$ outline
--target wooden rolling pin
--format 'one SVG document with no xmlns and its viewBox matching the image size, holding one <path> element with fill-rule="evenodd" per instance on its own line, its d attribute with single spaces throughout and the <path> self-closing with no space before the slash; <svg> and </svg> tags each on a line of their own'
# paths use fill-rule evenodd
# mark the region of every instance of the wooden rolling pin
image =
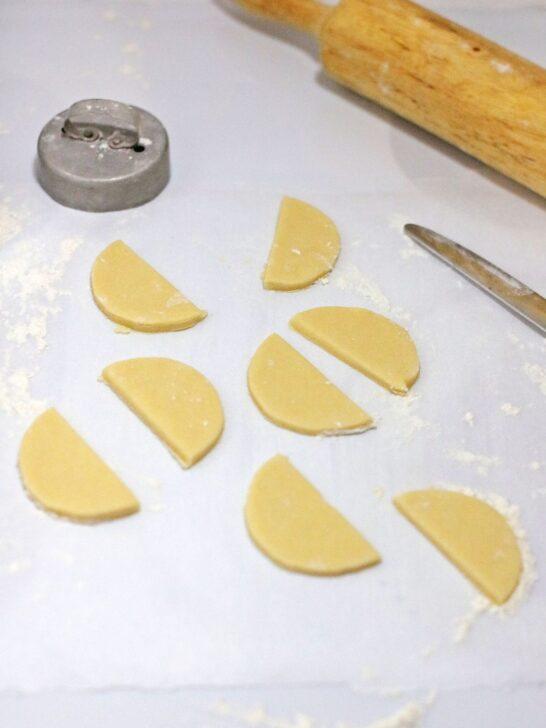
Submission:
<svg viewBox="0 0 546 728">
<path fill-rule="evenodd" d="M 239 4 L 255 13 L 293 25 L 318 37 L 321 47 L 321 56 L 326 72 L 339 82 L 456 146 L 546 198 L 546 70 L 460 26 L 407 0 L 343 0 L 335 7 L 325 5 L 315 0 L 236 0 Z"/>
</svg>

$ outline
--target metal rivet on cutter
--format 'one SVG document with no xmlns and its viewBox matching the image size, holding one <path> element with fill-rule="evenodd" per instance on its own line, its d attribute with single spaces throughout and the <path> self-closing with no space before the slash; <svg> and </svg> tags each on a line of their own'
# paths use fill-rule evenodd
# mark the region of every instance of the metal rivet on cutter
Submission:
<svg viewBox="0 0 546 728">
<path fill-rule="evenodd" d="M 157 118 L 145 110 L 119 102 L 99 99 L 91 99 L 78 102 L 49 121 L 40 134 L 38 141 L 38 179 L 45 191 L 58 202 L 66 206 L 88 211 L 112 211 L 135 207 L 151 200 L 163 190 L 169 180 L 169 144 L 166 130 Z"/>
</svg>

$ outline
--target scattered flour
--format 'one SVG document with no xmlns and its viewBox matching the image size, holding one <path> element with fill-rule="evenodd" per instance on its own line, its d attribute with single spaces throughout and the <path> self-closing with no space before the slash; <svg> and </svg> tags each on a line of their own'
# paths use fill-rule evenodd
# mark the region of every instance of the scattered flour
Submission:
<svg viewBox="0 0 546 728">
<path fill-rule="evenodd" d="M 117 324 L 114 328 L 114 333 L 123 335 L 127 335 L 133 332 L 131 329 L 123 325 L 119 324 Z"/>
<path fill-rule="evenodd" d="M 0 410 L 9 415 L 16 415 L 20 417 L 32 417 L 37 415 L 46 408 L 45 400 L 38 400 L 33 397 L 30 390 L 30 382 L 35 373 L 34 369 L 12 368 L 11 359 L 8 352 L 0 366 Z"/>
<path fill-rule="evenodd" d="M 405 260 L 414 257 L 426 257 L 426 253 L 415 243 L 411 240 L 408 239 L 406 246 L 400 249 L 400 256 Z"/>
<path fill-rule="evenodd" d="M 413 439 L 417 433 L 429 429 L 432 433 L 431 423 L 418 415 L 414 410 L 416 402 L 420 399 L 420 395 L 414 394 L 409 394 L 405 396 L 393 396 L 390 393 L 379 391 L 374 396 L 381 399 L 385 402 L 387 409 L 383 418 L 385 426 L 391 429 L 395 437 L 403 442 L 407 442 Z"/>
<path fill-rule="evenodd" d="M 2 122 L 0 122 L 0 135 L 5 135 L 10 133 L 10 129 Z"/>
<path fill-rule="evenodd" d="M 24 222 L 28 215 L 24 207 L 14 208 L 10 205 L 10 198 L 6 197 L 0 204 L 0 247 L 16 236 L 22 231 Z"/>
<path fill-rule="evenodd" d="M 9 247 L 1 249 L 0 282 L 0 339 L 7 343 L 3 348 L 0 364 L 0 411 L 23 417 L 34 416 L 45 408 L 45 402 L 33 398 L 30 389 L 31 380 L 36 372 L 35 357 L 47 347 L 47 331 L 49 318 L 60 311 L 59 299 L 69 294 L 59 286 L 68 263 L 81 243 L 81 237 L 62 240 L 55 255 L 38 240 L 30 239 L 11 243 Z M 6 236 L 10 240 L 22 232 L 24 217 L 5 208 L 0 219 L 13 221 L 0 226 L 6 243 Z"/>
<path fill-rule="evenodd" d="M 137 43 L 135 42 L 127 42 L 129 43 L 125 43 L 122 47 L 122 52 L 125 54 L 136 54 L 140 53 L 140 49 Z"/>
<path fill-rule="evenodd" d="M 140 82 L 145 89 L 149 89 L 150 85 L 149 82 L 144 75 L 138 68 L 133 65 L 129 63 L 122 63 L 118 68 L 118 70 L 121 75 L 133 80 Z"/>
<path fill-rule="evenodd" d="M 546 368 L 542 367 L 537 364 L 525 363 L 523 367 L 523 371 L 532 382 L 538 385 L 540 390 L 542 394 L 546 396 Z"/>
<path fill-rule="evenodd" d="M 32 564 L 31 560 L 27 557 L 20 554 L 18 549 L 14 543 L 8 540 L 0 540 L 0 571 L 9 574 L 17 574 L 26 571 L 31 568 Z"/>
<path fill-rule="evenodd" d="M 376 283 L 372 280 L 368 278 L 353 264 L 347 264 L 343 270 L 336 269 L 334 273 L 331 274 L 330 279 L 335 286 L 339 289 L 355 293 L 368 301 L 376 307 L 381 313 L 390 314 L 400 319 L 407 321 L 411 320 L 411 314 L 400 307 L 392 306 L 389 300 Z"/>
<path fill-rule="evenodd" d="M 473 427 L 475 423 L 474 421 L 475 419 L 474 413 L 471 412 L 471 411 L 467 411 L 463 417 L 463 421 L 464 421 L 471 427 Z"/>
<path fill-rule="evenodd" d="M 506 415 L 509 416 L 513 416 L 518 415 L 521 411 L 521 407 L 516 406 L 510 403 L 504 403 L 500 406 L 500 410 Z"/>
<path fill-rule="evenodd" d="M 483 476 L 487 475 L 491 467 L 500 465 L 501 461 L 499 457 L 496 456 L 492 457 L 473 453 L 463 449 L 452 449 L 447 452 L 449 458 L 464 464 L 476 465 L 476 472 Z"/>
<path fill-rule="evenodd" d="M 535 559 L 530 548 L 525 531 L 521 525 L 519 507 L 510 503 L 501 495 L 494 493 L 480 493 L 468 488 L 447 486 L 451 489 L 482 500 L 493 507 L 506 518 L 516 537 L 522 555 L 523 569 L 519 583 L 509 600 L 503 605 L 495 604 L 482 594 L 477 594 L 472 600 L 469 611 L 456 621 L 456 627 L 453 637 L 453 642 L 460 643 L 465 639 L 478 618 L 485 613 L 494 614 L 504 618 L 515 613 L 527 596 L 537 578 L 535 567 Z"/>
<path fill-rule="evenodd" d="M 391 229 L 395 230 L 404 236 L 405 244 L 404 246 L 400 248 L 400 256 L 405 260 L 415 257 L 426 257 L 426 254 L 414 241 L 407 237 L 404 231 L 404 227 L 411 218 L 411 216 L 398 213 L 394 213 L 391 217 L 388 224 Z"/>
<path fill-rule="evenodd" d="M 296 714 L 293 719 L 281 719 L 270 716 L 261 706 L 249 709 L 244 709 L 231 705 L 224 701 L 220 701 L 213 707 L 213 711 L 216 715 L 234 719 L 247 726 L 260 726 L 264 728 L 327 728 L 323 722 L 319 723 L 313 718 L 300 713 Z M 423 701 L 412 700 L 400 709 L 390 715 L 363 726 L 359 728 L 418 728 L 427 709 L 433 702 L 436 694 L 432 691 Z M 357 727 L 343 721 L 337 721 L 334 728 L 355 728 Z"/>
<path fill-rule="evenodd" d="M 261 726 L 265 728 L 312 728 L 316 725 L 315 721 L 308 716 L 301 714 L 296 714 L 294 718 L 288 720 L 275 718 L 267 714 L 265 710 L 259 706 L 252 708 L 242 708 L 231 705 L 224 701 L 219 701 L 213 708 L 213 712 L 217 715 L 234 719 L 248 726 Z"/>
<path fill-rule="evenodd" d="M 533 471 L 538 471 L 541 467 L 541 463 L 538 461 L 533 461 L 529 463 L 529 469 Z"/>
<path fill-rule="evenodd" d="M 501 62 L 495 59 L 490 60 L 490 64 L 497 72 L 502 74 L 511 73 L 513 69 L 510 63 L 505 62 Z"/>
<path fill-rule="evenodd" d="M 427 709 L 433 702 L 435 698 L 434 692 L 432 692 L 424 701 L 420 702 L 413 700 L 408 703 L 402 708 L 390 716 L 373 722 L 365 728 L 418 728 Z M 338 728 L 345 728 L 342 723 Z"/>
<path fill-rule="evenodd" d="M 46 346 L 47 322 L 50 315 L 57 313 L 61 309 L 55 303 L 59 297 L 68 294 L 59 288 L 58 284 L 64 273 L 66 266 L 82 242 L 82 238 L 71 238 L 61 241 L 57 255 L 51 262 L 44 262 L 35 242 L 26 242 L 19 249 L 17 255 L 4 261 L 0 270 L 0 299 L 2 306 L 4 335 L 5 339 L 20 345 L 32 340 L 37 350 L 41 352 Z"/>
</svg>

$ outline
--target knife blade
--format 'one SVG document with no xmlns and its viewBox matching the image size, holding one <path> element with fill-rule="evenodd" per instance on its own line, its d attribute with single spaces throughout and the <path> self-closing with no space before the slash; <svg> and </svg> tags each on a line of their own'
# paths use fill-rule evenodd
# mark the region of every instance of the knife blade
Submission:
<svg viewBox="0 0 546 728">
<path fill-rule="evenodd" d="M 446 263 L 474 284 L 489 294 L 512 312 L 546 337 L 546 300 L 530 288 L 477 254 L 461 245 L 428 228 L 413 224 L 405 224 L 404 231 L 412 240 Z"/>
</svg>

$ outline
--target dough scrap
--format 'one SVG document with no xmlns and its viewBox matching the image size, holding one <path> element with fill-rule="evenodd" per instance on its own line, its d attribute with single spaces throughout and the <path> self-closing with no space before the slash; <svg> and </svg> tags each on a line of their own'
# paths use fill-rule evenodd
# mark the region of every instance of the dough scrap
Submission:
<svg viewBox="0 0 546 728">
<path fill-rule="evenodd" d="M 305 202 L 293 198 L 285 197 L 281 203 L 274 239 L 270 251 L 263 277 L 263 288 L 287 291 L 307 287 L 331 271 L 334 266 L 340 251 L 340 241 L 339 234 L 333 222 L 321 211 Z"/>
<path fill-rule="evenodd" d="M 304 434 L 313 435 L 337 435 L 361 432 L 374 426 L 372 418 L 325 378 L 321 372 L 277 334 L 272 334 L 260 345 L 251 360 L 248 370 L 248 387 L 253 400 L 264 416 L 278 426 Z"/>
<path fill-rule="evenodd" d="M 380 556 L 355 528 L 334 508 L 327 503 L 320 494 L 284 456 L 277 455 L 265 463 L 255 474 L 248 493 L 245 511 L 246 524 L 250 535 L 257 546 L 270 558 L 279 565 L 290 570 L 315 575 L 338 575 L 359 570 L 380 562 Z"/>
<path fill-rule="evenodd" d="M 24 434 L 19 453 L 19 467 L 25 489 L 32 499 L 46 510 L 58 515 L 81 522 L 94 522 L 114 519 L 133 514 L 139 510 L 139 502 L 113 471 L 109 468 L 61 415 L 52 407 L 36 418 Z"/>
<path fill-rule="evenodd" d="M 291 319 L 290 324 L 295 330 L 327 351 L 395 394 L 405 395 L 419 376 L 419 360 L 415 345 L 405 329 L 387 318 L 363 308 L 329 306 L 315 308 L 298 313 Z"/>
<path fill-rule="evenodd" d="M 127 405 L 166 445 L 183 467 L 188 468 L 205 456 L 219 440 L 224 426 L 223 409 L 218 395 L 212 384 L 197 369 L 172 359 L 151 357 L 130 359 L 111 364 L 102 371 L 102 378 Z"/>
<path fill-rule="evenodd" d="M 505 603 L 516 588 L 522 572 L 522 559 L 516 536 L 506 520 L 495 508 L 480 499 L 457 492 L 432 488 L 425 490 L 404 493 L 395 497 L 393 501 L 398 510 L 415 526 L 490 599 L 497 604 Z"/>
<path fill-rule="evenodd" d="M 122 241 L 118 240 L 109 245 L 95 260 L 91 275 L 91 284 L 94 300 L 101 311 L 112 321 L 135 330 L 147 332 L 175 331 L 190 328 L 207 316 L 206 312 L 199 309 L 159 273 Z"/>
</svg>

